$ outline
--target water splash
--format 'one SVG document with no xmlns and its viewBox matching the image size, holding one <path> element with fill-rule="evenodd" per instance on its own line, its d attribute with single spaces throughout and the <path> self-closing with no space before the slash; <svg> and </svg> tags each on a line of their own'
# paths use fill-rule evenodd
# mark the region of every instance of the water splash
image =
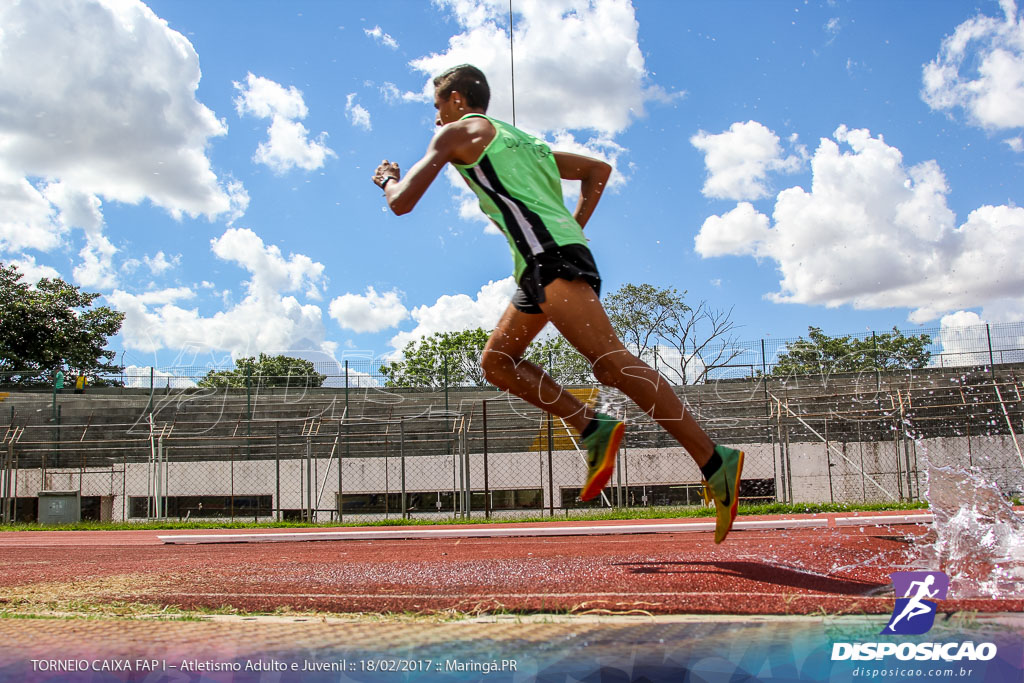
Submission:
<svg viewBox="0 0 1024 683">
<path fill-rule="evenodd" d="M 922 568 L 943 571 L 951 578 L 951 597 L 960 598 L 982 597 L 993 598 L 1024 594 L 1024 520 L 1014 510 L 996 485 L 986 479 L 978 468 L 967 470 L 958 467 L 929 465 L 927 472 L 928 487 L 926 497 L 930 504 L 933 516 L 934 541 L 921 547 L 921 554 L 915 563 Z"/>
<path fill-rule="evenodd" d="M 631 403 L 630 399 L 624 394 L 618 390 L 603 386 L 601 386 L 598 393 L 595 403 L 597 411 L 611 416 L 621 420 L 625 418 L 628 404 Z"/>
</svg>

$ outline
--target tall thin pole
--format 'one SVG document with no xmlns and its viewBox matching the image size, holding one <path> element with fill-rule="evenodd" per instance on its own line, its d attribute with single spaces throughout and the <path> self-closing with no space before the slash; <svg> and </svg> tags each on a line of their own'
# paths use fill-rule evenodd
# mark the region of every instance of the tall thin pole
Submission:
<svg viewBox="0 0 1024 683">
<path fill-rule="evenodd" d="M 514 127 L 516 120 L 515 109 L 514 69 L 514 29 L 512 7 L 512 0 L 509 0 L 510 43 L 510 55 L 511 77 L 512 112 L 512 123 Z"/>
<path fill-rule="evenodd" d="M 401 506 L 402 518 L 406 519 L 408 515 L 406 488 L 406 466 L 404 416 L 400 416 L 400 450 L 401 472 Z"/>
<path fill-rule="evenodd" d="M 350 417 L 349 412 L 349 389 L 350 385 L 349 374 L 349 361 L 345 360 L 344 364 L 345 376 L 345 408 L 343 418 L 345 433 L 345 456 L 347 460 L 350 454 L 349 447 L 349 435 L 350 431 L 349 426 Z M 338 506 L 339 522 L 343 522 L 343 473 L 342 462 L 339 453 L 339 471 L 338 475 L 339 479 Z"/>
<path fill-rule="evenodd" d="M 553 517 L 554 513 L 553 461 L 553 413 L 547 412 L 547 442 L 548 468 L 548 486 L 549 508 L 549 516 Z M 548 357 L 547 370 L 549 374 L 554 372 L 552 351 L 549 348 Z"/>
<path fill-rule="evenodd" d="M 489 485 L 489 468 L 488 435 L 487 412 L 487 399 L 482 400 L 482 407 L 483 415 L 482 419 L 483 425 L 483 453 L 484 485 L 485 517 L 489 519 L 491 515 L 491 505 Z"/>
<path fill-rule="evenodd" d="M 282 510 L 281 499 L 280 455 L 280 422 L 275 422 L 275 484 L 276 520 L 281 521 Z"/>
</svg>

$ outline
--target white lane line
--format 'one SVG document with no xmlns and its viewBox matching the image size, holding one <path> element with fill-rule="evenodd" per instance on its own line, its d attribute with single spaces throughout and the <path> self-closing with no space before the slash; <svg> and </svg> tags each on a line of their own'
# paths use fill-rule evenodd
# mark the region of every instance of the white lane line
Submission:
<svg viewBox="0 0 1024 683">
<path fill-rule="evenodd" d="M 271 598 L 294 599 L 408 599 L 457 601 L 461 602 L 506 599 L 567 598 L 637 598 L 642 600 L 650 597 L 669 598 L 692 597 L 726 597 L 732 599 L 739 597 L 781 598 L 787 601 L 806 599 L 855 599 L 862 602 L 865 598 L 892 601 L 891 596 L 842 595 L 821 593 L 787 594 L 771 592 L 745 591 L 741 594 L 717 591 L 639 592 L 594 592 L 582 591 L 570 593 L 499 593 L 460 595 L 448 593 L 368 593 L 360 594 L 308 593 L 250 593 L 228 592 L 179 592 L 171 590 L 165 594 L 177 598 Z"/>
<path fill-rule="evenodd" d="M 339 540 L 378 540 L 488 537 L 532 537 L 703 532 L 715 530 L 715 523 L 702 521 L 670 524 L 644 524 L 581 526 L 551 526 L 496 528 L 485 526 L 420 529 L 415 528 L 354 530 L 350 531 L 223 534 L 191 534 L 157 537 L 166 544 L 252 543 Z M 739 520 L 734 523 L 734 529 L 810 528 L 827 526 L 827 519 L 798 519 L 794 520 Z"/>
<path fill-rule="evenodd" d="M 205 544 L 369 540 L 408 540 L 417 539 L 576 536 L 704 532 L 714 530 L 716 524 L 712 521 L 678 523 L 604 525 L 594 526 L 542 526 L 497 528 L 486 526 L 435 528 L 370 529 L 322 532 L 313 531 L 228 534 L 192 534 L 157 536 L 165 544 Z M 835 526 L 882 526 L 896 524 L 919 524 L 932 523 L 932 514 L 915 514 L 911 515 L 883 515 L 837 518 L 834 522 Z M 801 519 L 736 520 L 733 530 L 819 528 L 830 526 L 828 518 L 805 518 Z"/>
<path fill-rule="evenodd" d="M 902 524 L 929 524 L 933 522 L 933 515 L 930 513 L 919 514 L 889 515 L 880 515 L 860 517 L 851 517 L 837 518 L 834 525 L 843 527 L 852 526 L 880 526 Z"/>
</svg>

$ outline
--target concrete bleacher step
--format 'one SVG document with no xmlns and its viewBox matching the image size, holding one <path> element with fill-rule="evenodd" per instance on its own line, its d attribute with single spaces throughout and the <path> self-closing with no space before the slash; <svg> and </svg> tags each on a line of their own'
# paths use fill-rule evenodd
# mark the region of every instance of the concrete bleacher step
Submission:
<svg viewBox="0 0 1024 683">
<path fill-rule="evenodd" d="M 61 412 L 60 437 L 64 442 L 82 441 L 74 446 L 66 444 L 61 457 L 77 451 L 101 459 L 104 449 L 115 454 L 126 450 L 142 458 L 149 447 L 148 408 L 151 404 L 157 429 L 171 429 L 165 441 L 174 457 L 196 459 L 302 457 L 308 434 L 317 457 L 326 457 L 336 443 L 351 457 L 390 457 L 398 454 L 403 430 L 407 455 L 449 454 L 459 447 L 457 429 L 464 428 L 470 453 L 483 452 L 483 400 L 487 400 L 487 439 L 489 452 L 524 452 L 547 449 L 546 413 L 491 389 L 450 390 L 448 408 L 458 415 L 446 415 L 444 391 L 364 390 L 350 392 L 344 423 L 345 395 L 341 391 L 319 390 L 298 397 L 284 392 L 261 392 L 247 397 L 242 390 L 211 395 L 185 392 L 149 393 L 92 393 L 58 396 Z M 785 437 L 793 441 L 822 439 L 890 441 L 903 435 L 902 415 L 929 433 L 939 434 L 951 418 L 975 434 L 1008 432 L 988 368 L 938 372 L 933 370 L 882 375 L 880 383 L 873 374 L 798 379 L 784 383 L 772 379 L 766 401 L 764 385 L 756 381 L 733 381 L 677 388 L 677 392 L 714 440 L 726 443 L 767 442 Z M 14 423 L 26 426 L 25 441 L 43 443 L 53 441 L 52 397 L 44 393 L 11 394 L 0 406 L 0 416 L 14 408 Z M 624 445 L 629 449 L 675 447 L 674 439 L 630 402 L 619 397 L 629 424 Z M 1005 396 L 1018 403 L 1010 406 L 1010 417 L 1020 423 L 1019 377 L 1003 371 L 996 375 Z M 569 432 L 556 419 L 552 447 L 560 450 L 574 447 Z M 602 398 L 616 400 L 615 393 L 602 390 Z"/>
</svg>

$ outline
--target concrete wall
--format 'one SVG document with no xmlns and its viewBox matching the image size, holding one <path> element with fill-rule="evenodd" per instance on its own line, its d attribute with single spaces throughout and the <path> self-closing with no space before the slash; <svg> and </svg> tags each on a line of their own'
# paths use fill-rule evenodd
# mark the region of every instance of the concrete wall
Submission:
<svg viewBox="0 0 1024 683">
<path fill-rule="evenodd" d="M 779 498 L 805 502 L 880 502 L 922 498 L 926 489 L 925 471 L 928 463 L 976 468 L 1007 493 L 1019 495 L 1024 486 L 1024 468 L 1011 436 L 993 436 L 846 443 L 794 442 L 785 445 L 737 444 L 746 451 L 744 479 L 773 479 Z M 274 508 L 299 509 L 306 507 L 307 461 L 298 457 L 275 460 L 169 462 L 164 475 L 167 496 L 232 495 L 275 495 L 280 484 L 281 500 Z M 83 496 L 113 496 L 112 518 L 121 519 L 126 506 L 122 496 L 146 496 L 152 489 L 152 467 L 145 461 L 96 470 L 49 469 L 43 482 L 39 468 L 15 471 L 17 497 L 33 497 L 41 490 L 80 490 Z M 631 486 L 694 483 L 700 480 L 699 470 L 682 447 L 655 449 L 624 449 L 613 482 Z M 488 458 L 488 480 L 491 490 L 542 488 L 545 507 L 549 505 L 548 454 L 543 452 L 491 453 Z M 401 492 L 402 458 L 344 458 L 342 476 L 344 494 Z M 413 492 L 458 490 L 461 478 L 461 458 L 455 454 L 405 457 L 406 491 Z M 578 451 L 559 450 L 552 453 L 551 471 L 554 477 L 554 507 L 562 507 L 561 488 L 580 488 L 586 473 L 585 461 Z M 337 463 L 322 457 L 314 459 L 315 508 L 333 508 L 338 488 Z M 484 487 L 484 455 L 469 455 L 471 487 L 478 492 Z"/>
</svg>

